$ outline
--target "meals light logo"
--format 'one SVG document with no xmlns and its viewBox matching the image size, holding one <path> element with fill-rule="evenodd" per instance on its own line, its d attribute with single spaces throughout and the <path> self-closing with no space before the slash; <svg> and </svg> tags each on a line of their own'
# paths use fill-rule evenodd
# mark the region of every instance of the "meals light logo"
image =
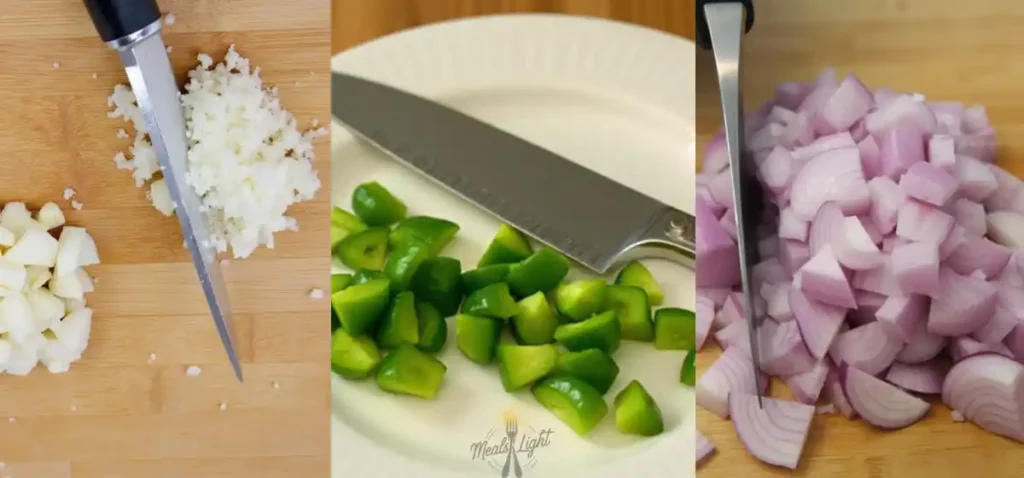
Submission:
<svg viewBox="0 0 1024 478">
<path fill-rule="evenodd" d="M 472 443 L 470 449 L 472 460 L 483 460 L 503 478 L 513 477 L 522 478 L 525 471 L 534 469 L 538 463 L 538 450 L 549 447 L 554 431 L 549 428 L 538 429 L 512 411 L 506 411 L 497 425 L 490 428 L 482 440 Z"/>
</svg>

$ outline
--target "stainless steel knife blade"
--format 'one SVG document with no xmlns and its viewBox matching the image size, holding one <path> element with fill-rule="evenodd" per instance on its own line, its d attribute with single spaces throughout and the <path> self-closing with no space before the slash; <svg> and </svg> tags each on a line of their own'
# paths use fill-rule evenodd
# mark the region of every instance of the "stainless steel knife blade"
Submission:
<svg viewBox="0 0 1024 478">
<path fill-rule="evenodd" d="M 740 271 L 755 383 L 761 383 L 760 354 L 758 341 L 760 320 L 756 315 L 751 269 L 759 260 L 755 232 L 756 224 L 761 217 L 763 205 L 763 192 L 757 179 L 749 156 L 745 151 L 741 89 L 741 42 L 745 24 L 745 6 L 739 2 L 721 2 L 704 5 L 704 11 L 711 39 L 711 47 L 716 61 L 725 127 L 727 148 L 733 180 L 733 195 L 737 234 L 737 244 L 740 257 Z M 759 404 L 763 409 L 763 398 L 760 388 L 755 386 Z"/>
<path fill-rule="evenodd" d="M 554 248 L 596 272 L 603 273 L 624 257 L 661 256 L 690 266 L 695 253 L 695 218 L 691 215 L 673 208 L 570 161 L 554 153 L 462 113 L 437 103 L 370 80 L 335 72 L 332 76 L 332 114 L 357 136 L 370 142 L 404 164 L 418 171 L 541 242 Z M 681 170 L 680 183 L 685 175 Z"/>
<path fill-rule="evenodd" d="M 161 21 L 159 19 L 140 30 L 106 43 L 118 51 L 145 122 L 147 130 L 157 155 L 163 177 L 169 189 L 184 236 L 220 337 L 237 379 L 242 381 L 242 369 L 235 349 L 232 315 L 226 288 L 210 237 L 207 220 L 200 209 L 200 198 L 186 182 L 185 177 L 188 146 L 184 119 L 179 98 L 179 91 L 160 31 Z"/>
</svg>

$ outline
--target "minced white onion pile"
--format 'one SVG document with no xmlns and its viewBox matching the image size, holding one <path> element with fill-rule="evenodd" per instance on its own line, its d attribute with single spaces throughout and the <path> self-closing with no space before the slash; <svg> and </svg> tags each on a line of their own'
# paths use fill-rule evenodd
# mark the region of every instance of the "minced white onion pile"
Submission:
<svg viewBox="0 0 1024 478">
<path fill-rule="evenodd" d="M 850 419 L 859 418 L 883 430 L 905 427 L 925 417 L 932 405 L 921 397 L 937 396 L 958 415 L 993 433 L 1024 442 L 1024 257 L 1024 182 L 993 164 L 996 138 L 983 107 L 928 101 L 921 95 L 882 89 L 871 92 L 852 74 L 838 80 L 830 68 L 809 83 L 790 82 L 779 87 L 776 98 L 745 119 L 747 143 L 770 206 L 756 233 L 761 260 L 752 271 L 763 383 L 755 384 L 743 297 L 741 293 L 732 196 L 732 179 L 722 133 L 708 146 L 697 190 L 698 349 L 710 334 L 725 350 L 697 381 L 697 404 L 723 418 L 732 418 L 738 436 L 752 454 L 766 463 L 796 469 L 814 413 L 834 408 Z M 767 393 L 767 375 L 784 379 L 795 401 L 766 398 L 763 410 L 756 401 L 756 387 Z M 714 447 L 702 439 L 697 463 L 712 455 Z"/>
<path fill-rule="evenodd" d="M 83 228 L 65 225 L 65 217 L 57 204 L 47 203 L 33 216 L 22 202 L 6 203 L 0 215 L 0 372 L 16 375 L 27 375 L 41 362 L 51 373 L 62 373 L 69 370 L 71 363 L 78 361 L 87 347 L 91 328 L 92 310 L 86 306 L 85 295 L 94 290 L 93 281 L 83 267 L 100 263 L 94 240 Z"/>
<path fill-rule="evenodd" d="M 259 68 L 250 68 L 249 60 L 240 56 L 232 45 L 223 62 L 215 65 L 209 55 L 198 55 L 200 64 L 189 73 L 189 81 L 181 98 L 189 142 L 187 182 L 200 195 L 211 226 L 213 244 L 221 253 L 229 249 L 235 258 L 246 258 L 260 245 L 274 247 L 274 232 L 299 229 L 296 219 L 285 215 L 292 204 L 311 199 L 321 184 L 313 167 L 314 155 L 312 139 L 327 133 L 325 127 L 301 133 L 293 116 L 281 106 L 276 88 L 266 88 L 262 81 Z M 133 93 L 127 86 L 118 85 L 107 102 L 114 109 L 107 115 L 133 122 L 135 129 L 134 143 L 129 149 L 129 156 L 119 152 L 114 158 L 118 168 L 132 171 L 137 187 L 143 187 L 150 181 L 148 196 L 156 208 L 166 215 L 172 215 L 174 207 L 163 178 L 155 179 L 159 174 L 159 166 Z"/>
</svg>

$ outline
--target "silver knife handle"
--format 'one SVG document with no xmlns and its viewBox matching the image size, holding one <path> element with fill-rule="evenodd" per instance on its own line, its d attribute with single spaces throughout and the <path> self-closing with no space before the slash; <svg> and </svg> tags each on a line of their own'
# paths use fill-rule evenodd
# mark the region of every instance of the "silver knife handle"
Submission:
<svg viewBox="0 0 1024 478">
<path fill-rule="evenodd" d="M 624 261 L 647 258 L 659 258 L 676 262 L 691 269 L 695 264 L 696 250 L 695 241 L 696 221 L 694 216 L 670 207 L 666 207 L 655 215 L 650 227 L 620 253 L 618 259 Z"/>
</svg>

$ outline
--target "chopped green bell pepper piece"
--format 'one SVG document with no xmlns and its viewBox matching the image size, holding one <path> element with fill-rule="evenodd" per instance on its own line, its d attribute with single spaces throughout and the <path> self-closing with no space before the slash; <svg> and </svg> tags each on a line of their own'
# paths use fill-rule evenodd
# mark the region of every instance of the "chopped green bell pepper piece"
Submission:
<svg viewBox="0 0 1024 478">
<path fill-rule="evenodd" d="M 461 264 L 459 260 L 448 257 L 432 257 L 424 260 L 414 275 L 411 284 L 411 289 L 415 294 L 418 300 L 427 302 L 434 306 L 443 317 L 450 317 L 457 312 L 462 299 Z"/>
<path fill-rule="evenodd" d="M 661 350 L 686 350 L 696 347 L 696 318 L 693 311 L 677 308 L 663 308 L 655 311 L 654 322 L 655 335 L 654 340 L 655 348 Z"/>
<path fill-rule="evenodd" d="M 415 274 L 421 265 L 430 255 L 426 245 L 418 242 L 411 242 L 399 249 L 394 250 L 388 257 L 384 267 L 384 272 L 391 281 L 392 287 L 392 293 L 408 290 Z"/>
<path fill-rule="evenodd" d="M 601 349 L 593 348 L 575 352 L 567 352 L 560 355 L 557 361 L 555 373 L 575 377 L 588 383 L 602 394 L 607 393 L 614 383 L 619 374 L 620 370 L 613 358 Z"/>
<path fill-rule="evenodd" d="M 568 274 L 570 263 L 566 257 L 553 249 L 545 247 L 540 249 L 520 263 L 513 265 L 508 275 L 507 281 L 513 293 L 520 297 L 525 297 L 538 292 L 545 292 L 555 289 Z"/>
<path fill-rule="evenodd" d="M 439 353 L 445 346 L 448 332 L 447 323 L 442 315 L 430 303 L 417 301 L 415 306 L 416 314 L 419 326 L 419 340 L 418 347 L 425 352 L 433 354 Z"/>
<path fill-rule="evenodd" d="M 354 270 L 364 269 L 381 270 L 385 263 L 387 252 L 388 228 L 371 228 L 360 232 L 351 234 L 340 241 L 335 251 L 342 263 Z"/>
<path fill-rule="evenodd" d="M 349 286 L 352 282 L 352 274 L 344 273 L 337 274 L 332 274 L 331 279 L 331 290 L 332 294 L 341 290 Z"/>
<path fill-rule="evenodd" d="M 383 390 L 391 393 L 408 395 L 426 399 L 435 399 L 442 384 L 447 368 L 440 360 L 419 350 L 411 344 L 404 344 L 388 354 L 379 366 L 376 378 L 378 386 Z"/>
<path fill-rule="evenodd" d="M 621 328 L 615 311 L 606 311 L 580 322 L 561 325 L 555 330 L 555 340 L 571 351 L 579 351 L 591 348 L 598 348 L 610 354 L 614 353 L 620 347 L 621 337 Z"/>
<path fill-rule="evenodd" d="M 391 302 L 390 308 L 384 318 L 377 335 L 377 343 L 384 348 L 395 348 L 404 343 L 418 344 L 420 340 L 419 331 L 419 325 L 413 292 L 404 291 L 398 293 Z"/>
<path fill-rule="evenodd" d="M 508 276 L 511 268 L 510 264 L 493 264 L 495 265 L 486 266 L 464 272 L 461 278 L 464 291 L 469 293 L 495 283 L 504 282 Z"/>
<path fill-rule="evenodd" d="M 332 304 L 331 311 L 331 329 L 332 333 L 342 327 L 340 320 Z"/>
<path fill-rule="evenodd" d="M 513 316 L 518 310 L 517 304 L 509 291 L 508 285 L 504 283 L 496 283 L 473 292 L 468 295 L 462 306 L 462 313 L 500 319 L 507 319 Z"/>
<path fill-rule="evenodd" d="M 414 240 L 426 244 L 431 256 L 436 256 L 450 243 L 460 229 L 456 223 L 435 217 L 425 216 L 413 216 L 402 220 L 396 225 L 390 236 L 391 247 L 398 250 Z"/>
<path fill-rule="evenodd" d="M 556 375 L 544 379 L 532 388 L 532 392 L 536 400 L 580 436 L 585 436 L 608 414 L 608 407 L 601 394 L 586 382 L 576 378 Z"/>
<path fill-rule="evenodd" d="M 367 229 L 369 227 L 353 214 L 337 206 L 332 206 L 331 217 L 331 223 L 332 227 L 340 228 L 349 233 L 357 233 Z"/>
<path fill-rule="evenodd" d="M 640 261 L 632 261 L 625 266 L 620 272 L 616 278 L 615 285 L 639 287 L 644 290 L 648 296 L 650 305 L 657 306 L 663 304 L 664 295 L 662 289 L 648 269 Z"/>
<path fill-rule="evenodd" d="M 543 292 L 538 292 L 517 302 L 517 311 L 512 320 L 512 332 L 518 343 L 525 345 L 539 345 L 552 343 L 554 337 L 554 333 L 559 324 L 559 320 L 554 309 Z"/>
<path fill-rule="evenodd" d="M 351 198 L 353 211 L 363 222 L 372 227 L 389 226 L 404 218 L 407 212 L 407 206 L 376 181 L 361 184 L 354 191 Z"/>
<path fill-rule="evenodd" d="M 616 397 L 614 401 L 616 426 L 621 433 L 649 437 L 658 435 L 664 432 L 664 424 L 661 411 L 655 401 L 637 380 L 632 380 Z"/>
<path fill-rule="evenodd" d="M 680 375 L 680 382 L 684 385 L 691 387 L 695 387 L 696 377 L 695 363 L 696 353 L 695 348 L 691 348 L 684 360 Z"/>
<path fill-rule="evenodd" d="M 478 262 L 477 267 L 482 267 L 495 264 L 516 263 L 525 259 L 532 254 L 532 247 L 527 237 L 516 229 L 506 224 L 502 224 L 499 228 L 494 238 L 488 246 Z"/>
<path fill-rule="evenodd" d="M 501 332 L 502 323 L 494 319 L 464 314 L 460 314 L 455 317 L 456 335 L 456 344 L 465 357 L 479 364 L 488 364 L 493 360 Z"/>
<path fill-rule="evenodd" d="M 369 338 L 365 336 L 358 336 L 354 337 L 344 330 L 339 328 L 333 332 L 331 350 L 331 368 L 335 373 L 344 378 L 352 380 L 366 378 L 381 361 L 381 354 L 375 343 Z"/>
<path fill-rule="evenodd" d="M 608 287 L 605 306 L 606 310 L 616 310 L 622 329 L 622 339 L 650 342 L 654 339 L 654 327 L 648 295 L 641 288 L 632 286 L 613 285 Z"/>
<path fill-rule="evenodd" d="M 553 345 L 534 345 L 530 346 L 503 344 L 498 347 L 497 354 L 500 378 L 506 392 L 512 392 L 528 385 L 546 376 L 554 369 L 558 355 L 558 349 Z"/>
<path fill-rule="evenodd" d="M 351 336 L 359 336 L 370 332 L 387 309 L 389 301 L 389 283 L 386 278 L 348 287 L 331 295 L 331 303 L 340 323 Z"/>
<path fill-rule="evenodd" d="M 559 285 L 555 290 L 555 303 L 559 312 L 570 319 L 576 321 L 585 319 L 600 311 L 604 307 L 606 296 L 607 285 L 603 279 L 587 279 Z"/>
<path fill-rule="evenodd" d="M 353 274 L 351 283 L 348 285 L 351 286 L 361 284 L 372 280 L 383 279 L 387 279 L 387 275 L 381 270 L 359 269 Z"/>
<path fill-rule="evenodd" d="M 331 225 L 331 241 L 330 245 L 331 251 L 335 251 L 342 240 L 350 234 L 350 232 L 342 228 Z"/>
</svg>

